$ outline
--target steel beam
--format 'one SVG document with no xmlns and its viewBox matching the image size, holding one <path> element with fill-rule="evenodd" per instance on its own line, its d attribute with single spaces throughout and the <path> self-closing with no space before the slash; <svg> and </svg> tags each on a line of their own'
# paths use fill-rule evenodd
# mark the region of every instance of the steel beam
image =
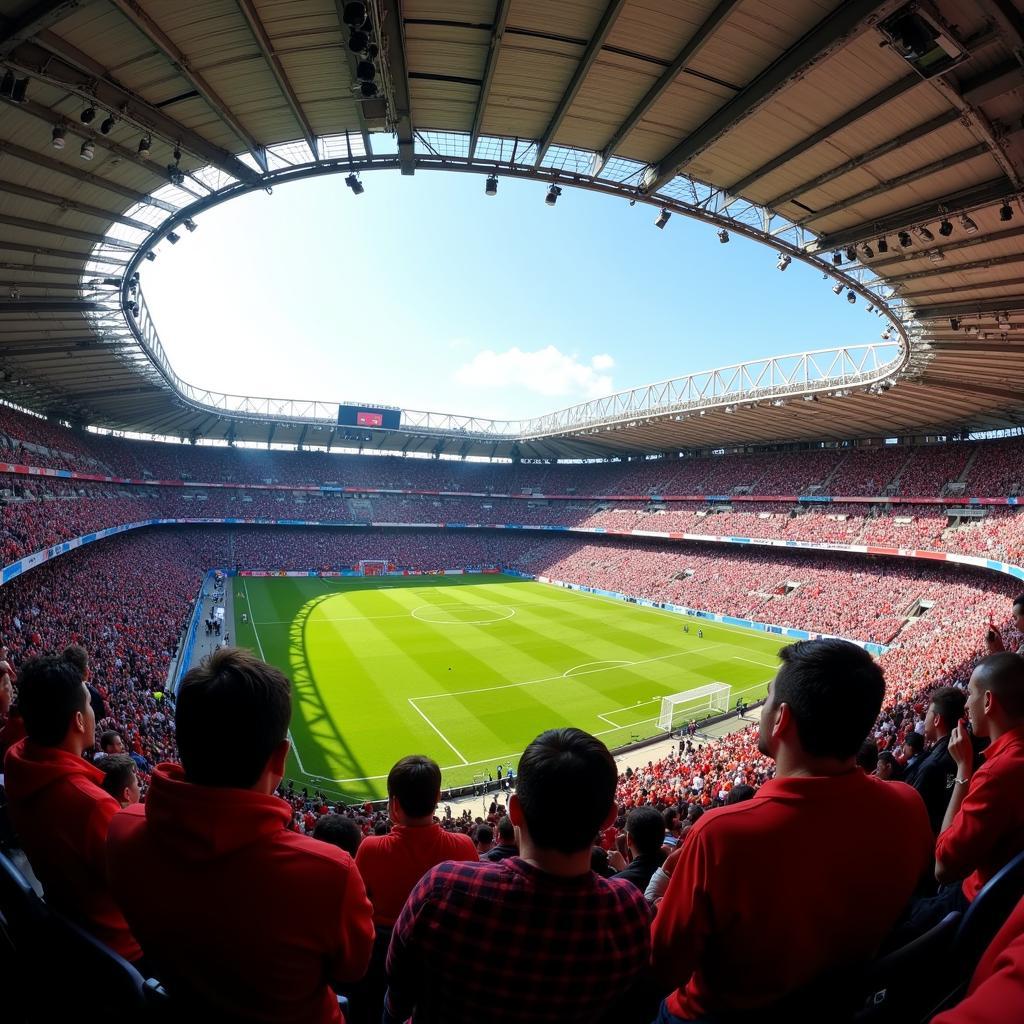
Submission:
<svg viewBox="0 0 1024 1024">
<path fill-rule="evenodd" d="M 540 165 L 552 144 L 555 136 L 591 68 L 600 54 L 603 45 L 625 5 L 626 0 L 610 0 L 571 78 L 556 107 L 552 117 L 538 143 L 534 163 Z"/>
<path fill-rule="evenodd" d="M 287 74 L 270 38 L 267 33 L 252 0 L 238 0 L 239 6 L 249 25 L 255 39 L 277 83 L 279 89 L 287 102 L 300 129 L 306 140 L 314 160 L 319 159 L 317 136 L 288 78 Z"/>
<path fill-rule="evenodd" d="M 738 4 L 741 0 L 721 0 L 688 41 L 673 61 L 664 71 L 607 142 L 597 160 L 593 173 L 598 176 L 602 168 L 615 153 L 625 138 L 629 135 L 707 43 L 718 27 Z"/>
<path fill-rule="evenodd" d="M 977 314 L 995 313 L 1024 310 L 1024 294 L 985 300 L 970 300 L 958 303 L 950 303 L 939 305 L 914 307 L 915 316 L 920 320 L 947 319 L 951 317 L 959 317 Z"/>
<path fill-rule="evenodd" d="M 0 315 L 31 313 L 75 313 L 101 311 L 105 308 L 101 303 L 85 300 L 68 301 L 64 300 L 12 300 L 10 301 L 0 301 Z"/>
<path fill-rule="evenodd" d="M 895 5 L 891 0 L 846 0 L 708 119 L 671 150 L 655 165 L 649 168 L 644 183 L 644 192 L 655 193 L 672 179 L 680 169 L 711 146 L 739 123 L 754 113 L 773 96 L 814 65 L 819 64 L 867 26 L 871 20 Z"/>
<path fill-rule="evenodd" d="M 6 58 L 9 53 L 21 43 L 40 32 L 53 26 L 77 8 L 92 1 L 90 0 L 41 0 L 16 19 L 4 19 L 0 31 L 0 59 Z"/>
<path fill-rule="evenodd" d="M 960 114 L 951 111 L 942 114 L 925 123 L 865 152 L 860 155 L 761 204 L 770 209 L 774 209 L 876 160 L 959 120 Z"/>
<path fill-rule="evenodd" d="M 944 253 L 948 251 L 959 251 L 980 245 L 986 245 L 1000 241 L 1019 238 L 1024 235 L 1024 226 L 1005 230 L 988 233 L 979 232 L 972 236 L 966 236 L 961 233 L 960 237 L 946 243 L 929 246 L 929 252 L 936 251 Z M 874 272 L 893 266 L 901 266 L 907 264 L 906 256 L 896 256 L 871 262 L 869 268 Z M 926 254 L 922 251 L 913 255 L 922 259 Z"/>
<path fill-rule="evenodd" d="M 100 219 L 106 222 L 117 222 L 148 234 L 152 229 L 151 225 L 127 217 L 122 214 L 44 192 L 11 182 L 0 180 L 0 192 L 21 196 L 42 203 L 55 206 Z"/>
<path fill-rule="evenodd" d="M 974 106 L 987 102 L 1015 89 L 1019 89 L 1024 83 L 1024 69 L 1018 61 L 1011 60 L 995 66 L 969 80 L 961 81 L 959 86 L 961 95 L 964 101 Z"/>
<path fill-rule="evenodd" d="M 65 268 L 34 264 L 28 264 L 0 261 L 0 270 L 11 271 L 18 273 L 22 272 L 44 274 L 71 276 L 77 279 L 82 277 L 82 268 Z"/>
<path fill-rule="evenodd" d="M 379 27 L 390 84 L 390 94 L 393 108 L 390 112 L 394 121 L 393 128 L 397 137 L 400 172 L 404 175 L 412 175 L 415 170 L 415 133 L 411 102 L 407 64 L 404 46 L 404 30 L 399 0 L 381 0 L 380 7 L 383 14 L 382 23 Z"/>
<path fill-rule="evenodd" d="M 923 386 L 945 390 L 951 390 L 958 393 L 968 392 L 974 394 L 1006 399 L 1018 405 L 1024 405 L 1024 396 L 1020 391 L 964 382 L 926 375 L 921 378 L 920 382 Z M 987 415 L 987 410 L 979 410 L 973 415 Z"/>
<path fill-rule="evenodd" d="M 983 142 L 886 181 L 881 182 L 861 192 L 813 212 L 792 222 L 799 227 L 854 207 L 860 203 L 897 188 L 924 179 L 989 152 L 988 148 Z"/>
<path fill-rule="evenodd" d="M 822 236 L 806 250 L 813 253 L 833 249 L 840 249 L 924 222 L 940 219 L 944 216 L 977 209 L 1013 195 L 1015 190 L 1012 183 L 1001 177 L 947 196 L 898 211 L 877 220 L 863 223 Z"/>
<path fill-rule="evenodd" d="M 0 223 L 28 230 L 97 243 L 101 242 L 132 253 L 137 247 L 130 243 L 109 238 L 104 234 L 65 227 L 61 225 L 3 214 L 0 214 Z"/>
<path fill-rule="evenodd" d="M 80 260 L 84 263 L 93 258 L 91 253 L 72 251 L 47 247 L 37 246 L 21 243 L 15 243 L 0 239 L 0 251 L 11 251 L 74 260 Z M 128 261 L 115 260 L 104 258 L 100 262 L 118 266 L 127 266 Z"/>
<path fill-rule="evenodd" d="M 481 134 L 483 119 L 491 88 L 511 4 L 511 0 L 497 0 L 488 51 L 470 133 L 468 156 L 473 159 L 477 143 Z"/>
<path fill-rule="evenodd" d="M 195 69 L 189 59 L 137 0 L 109 0 L 135 28 L 143 34 L 171 63 L 175 69 L 203 99 L 223 123 L 227 125 L 244 145 L 264 172 L 268 170 L 266 148 L 251 135 L 227 104 L 199 71 Z"/>
<path fill-rule="evenodd" d="M 160 136 L 237 179 L 252 184 L 258 183 L 260 175 L 226 150 L 210 142 L 118 83 L 104 67 L 60 37 L 46 30 L 34 40 L 22 43 L 9 56 L 9 62 L 43 80 L 68 89 L 86 100 L 118 113 L 121 120 L 127 120 L 146 132 Z"/>
<path fill-rule="evenodd" d="M 899 293 L 900 297 L 909 302 L 929 296 L 942 296 L 995 288 L 1014 287 L 1024 286 L 1024 277 L 1015 277 L 954 286 L 945 285 L 916 292 L 906 292 L 901 289 Z M 1015 261 L 1024 262 L 1024 254 Z"/>
<path fill-rule="evenodd" d="M 342 35 L 342 44 L 341 49 L 345 56 L 349 75 L 349 92 L 353 90 L 356 80 L 356 69 L 358 57 L 348 48 L 346 36 L 349 31 L 343 20 L 344 0 L 335 0 L 337 16 Z M 372 148 L 369 130 L 362 101 L 353 95 L 353 100 L 366 155 L 372 155 Z"/>
</svg>

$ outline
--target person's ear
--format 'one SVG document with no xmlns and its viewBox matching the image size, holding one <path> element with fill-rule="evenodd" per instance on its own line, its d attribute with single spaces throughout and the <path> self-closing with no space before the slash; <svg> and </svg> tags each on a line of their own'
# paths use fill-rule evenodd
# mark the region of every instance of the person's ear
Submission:
<svg viewBox="0 0 1024 1024">
<path fill-rule="evenodd" d="M 776 705 L 772 722 L 771 723 L 771 734 L 774 738 L 779 739 L 786 737 L 791 733 L 795 725 L 792 713 L 789 705 L 783 702 Z"/>
<path fill-rule="evenodd" d="M 524 818 L 521 805 L 517 796 L 514 793 L 510 798 L 508 808 L 508 815 L 513 825 L 517 828 L 521 827 L 524 823 Z"/>
<path fill-rule="evenodd" d="M 285 769 L 287 758 L 290 748 L 290 742 L 286 737 L 275 746 L 267 762 L 267 769 L 271 774 L 283 777 L 285 773 Z"/>
<path fill-rule="evenodd" d="M 614 800 L 601 827 L 603 830 L 609 828 L 616 821 L 618 814 L 618 807 Z"/>
<path fill-rule="evenodd" d="M 71 727 L 74 732 L 84 734 L 86 730 L 85 717 L 84 711 L 76 711 L 73 717 Z"/>
</svg>

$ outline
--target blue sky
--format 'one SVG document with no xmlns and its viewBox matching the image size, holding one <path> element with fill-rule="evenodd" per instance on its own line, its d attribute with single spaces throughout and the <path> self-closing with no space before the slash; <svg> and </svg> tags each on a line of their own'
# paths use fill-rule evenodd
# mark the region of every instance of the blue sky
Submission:
<svg viewBox="0 0 1024 1024">
<path fill-rule="evenodd" d="M 632 386 L 748 359 L 877 340 L 881 321 L 836 296 L 820 274 L 795 261 L 783 275 L 772 250 L 736 237 L 723 246 L 711 227 L 676 215 L 659 231 L 652 208 L 566 187 L 555 208 L 545 206 L 543 184 L 501 179 L 497 198 L 485 197 L 482 176 L 420 171 L 413 178 L 382 172 L 364 175 L 365 193 L 354 197 L 339 175 L 299 182 L 239 198 L 200 216 L 196 233 L 158 247 L 158 260 L 142 270 L 142 287 L 172 363 L 185 380 L 204 387 L 259 396 L 386 403 L 409 408 L 507 418 L 533 415 Z"/>
</svg>

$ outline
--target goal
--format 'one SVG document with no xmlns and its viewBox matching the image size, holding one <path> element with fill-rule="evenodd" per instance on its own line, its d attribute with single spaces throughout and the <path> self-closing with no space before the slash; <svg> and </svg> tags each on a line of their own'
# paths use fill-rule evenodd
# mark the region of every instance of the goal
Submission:
<svg viewBox="0 0 1024 1024">
<path fill-rule="evenodd" d="M 388 564 L 386 560 L 370 559 L 359 560 L 360 574 L 364 576 L 382 576 L 387 574 L 388 570 Z"/>
<path fill-rule="evenodd" d="M 658 722 L 659 729 L 669 731 L 677 727 L 680 722 L 704 715 L 727 712 L 729 708 L 731 685 L 715 682 L 663 697 Z"/>
</svg>

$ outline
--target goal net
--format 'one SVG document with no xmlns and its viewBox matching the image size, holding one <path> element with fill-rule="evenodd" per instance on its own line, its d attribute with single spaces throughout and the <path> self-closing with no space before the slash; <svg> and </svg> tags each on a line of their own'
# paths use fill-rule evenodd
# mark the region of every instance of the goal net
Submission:
<svg viewBox="0 0 1024 1024">
<path fill-rule="evenodd" d="M 685 691 L 663 697 L 658 722 L 659 729 L 669 731 L 675 728 L 681 723 L 700 716 L 728 712 L 732 686 L 724 683 L 711 683 Z"/>
<path fill-rule="evenodd" d="M 382 576 L 387 574 L 388 568 L 388 564 L 386 560 L 369 559 L 364 559 L 359 561 L 360 573 L 364 576 Z"/>
</svg>

